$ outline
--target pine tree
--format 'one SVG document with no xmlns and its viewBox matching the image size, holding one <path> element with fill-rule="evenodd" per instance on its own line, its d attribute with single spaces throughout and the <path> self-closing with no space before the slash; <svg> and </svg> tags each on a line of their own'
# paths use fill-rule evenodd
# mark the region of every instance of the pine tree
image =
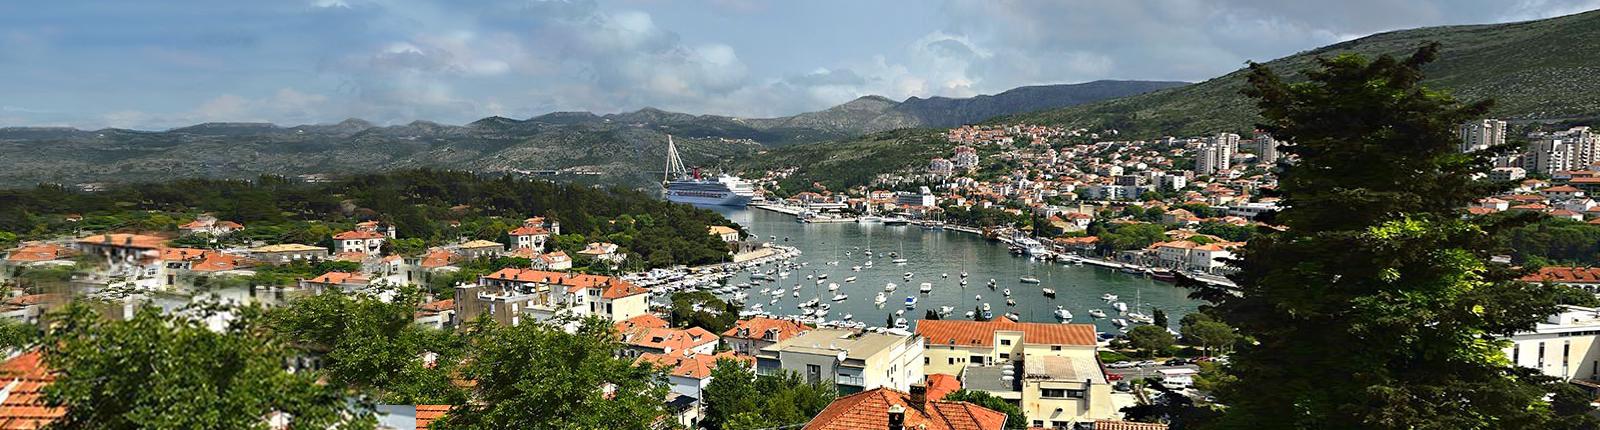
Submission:
<svg viewBox="0 0 1600 430">
<path fill-rule="evenodd" d="M 1563 428 L 1583 418 L 1559 416 L 1546 398 L 1560 383 L 1512 365 L 1504 356 L 1505 338 L 1557 310 L 1549 289 L 1516 281 L 1516 270 L 1489 261 L 1492 232 L 1505 227 L 1465 217 L 1465 206 L 1495 191 L 1494 184 L 1472 179 L 1471 174 L 1486 172 L 1495 150 L 1466 154 L 1456 152 L 1455 125 L 1485 115 L 1490 103 L 1460 104 L 1449 95 L 1421 86 L 1422 66 L 1437 57 L 1437 44 L 1428 44 L 1404 60 L 1383 56 L 1371 61 L 1352 54 L 1321 60 L 1300 82 L 1289 83 L 1264 65 L 1251 64 L 1247 94 L 1257 99 L 1265 123 L 1259 128 L 1289 143 L 1282 151 L 1299 158 L 1278 178 L 1285 208 L 1274 219 L 1288 229 L 1252 239 L 1241 253 L 1238 296 L 1206 291 L 1197 294 L 1217 303 L 1221 318 L 1257 342 L 1235 354 L 1229 372 L 1239 379 L 1218 393 L 1227 408 L 1218 428 L 1454 429 Z"/>
</svg>

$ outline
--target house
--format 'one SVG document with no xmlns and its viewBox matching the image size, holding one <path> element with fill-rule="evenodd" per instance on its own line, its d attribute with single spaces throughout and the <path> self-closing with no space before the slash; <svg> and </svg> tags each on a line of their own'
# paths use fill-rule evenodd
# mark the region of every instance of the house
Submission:
<svg viewBox="0 0 1600 430">
<path fill-rule="evenodd" d="M 531 264 L 535 269 L 557 271 L 570 270 L 572 267 L 572 260 L 570 256 L 563 251 L 558 251 L 542 254 L 532 259 Z"/>
<path fill-rule="evenodd" d="M 1199 223 L 1202 220 L 1186 209 L 1179 208 L 1164 212 L 1161 217 L 1163 224 L 1168 225 L 1184 227 L 1191 226 Z"/>
<path fill-rule="evenodd" d="M 327 259 L 330 255 L 329 250 L 322 247 L 293 243 L 289 244 L 282 244 L 270 245 L 254 248 L 249 251 L 251 258 L 268 264 L 286 264 L 298 261 L 315 262 Z"/>
<path fill-rule="evenodd" d="M 353 253 L 372 254 L 380 254 L 384 241 L 389 237 L 375 231 L 357 230 L 336 233 L 333 237 L 335 245 L 334 253 L 339 254 Z"/>
<path fill-rule="evenodd" d="M 224 236 L 243 229 L 244 225 L 231 221 L 221 220 L 209 215 L 201 215 L 191 222 L 180 225 L 178 228 L 181 234 L 187 235 L 196 234 L 207 234 L 213 236 Z"/>
<path fill-rule="evenodd" d="M 673 355 L 683 356 L 688 355 L 709 355 L 714 353 L 719 340 L 718 336 L 700 327 L 692 327 L 684 329 L 648 327 L 642 327 L 621 333 L 621 341 L 625 349 L 623 354 L 637 357 L 644 354 Z"/>
<path fill-rule="evenodd" d="M 499 256 L 505 254 L 505 245 L 501 243 L 485 240 L 472 240 L 456 246 L 456 254 L 466 259 L 474 259 Z"/>
<path fill-rule="evenodd" d="M 153 256 L 155 251 L 163 247 L 166 239 L 162 237 L 138 234 L 113 233 L 86 237 L 76 240 L 73 244 L 75 250 L 85 255 L 97 256 L 105 258 L 115 262 L 133 262 L 141 258 Z"/>
<path fill-rule="evenodd" d="M 1222 242 L 1202 244 L 1185 240 L 1158 242 L 1145 249 L 1146 253 L 1154 256 L 1153 265 L 1174 269 L 1185 270 L 1196 270 L 1214 273 L 1226 267 L 1226 259 L 1230 259 L 1233 255 L 1231 249 L 1242 246 L 1242 243 L 1228 242 Z"/>
<path fill-rule="evenodd" d="M 418 308 L 414 314 L 414 318 L 415 322 L 424 326 L 436 329 L 442 329 L 455 326 L 458 322 L 455 319 L 455 312 L 454 299 L 445 299 L 418 304 Z"/>
<path fill-rule="evenodd" d="M 1560 185 L 1543 189 L 1539 191 L 1540 195 L 1552 200 L 1563 200 L 1580 197 L 1584 197 L 1584 191 L 1571 185 Z"/>
<path fill-rule="evenodd" d="M 606 276 L 512 268 L 506 268 L 491 274 L 481 276 L 477 284 L 460 285 L 456 287 L 456 308 L 459 321 L 471 321 L 485 314 L 502 324 L 517 325 L 526 317 L 540 322 L 560 315 L 597 316 L 616 321 L 626 320 L 648 313 L 647 290 L 621 279 Z"/>
<path fill-rule="evenodd" d="M 738 242 L 740 239 L 740 234 L 738 230 L 731 227 L 716 225 L 708 227 L 710 234 L 717 237 L 721 240 L 729 243 Z"/>
<path fill-rule="evenodd" d="M 1198 373 L 1198 369 L 1183 367 L 1158 370 L 1156 372 L 1160 378 L 1162 383 L 1166 388 L 1174 390 L 1179 390 L 1191 387 L 1193 384 L 1193 377 Z"/>
<path fill-rule="evenodd" d="M 542 216 L 526 219 L 523 225 L 513 229 L 508 234 L 512 241 L 513 251 L 521 256 L 533 256 L 544 252 L 546 245 L 552 234 L 544 225 Z"/>
<path fill-rule="evenodd" d="M 9 298 L 0 305 L 0 318 L 7 319 L 28 324 L 37 324 L 41 317 L 58 306 L 66 303 L 68 297 L 58 294 L 29 294 Z"/>
<path fill-rule="evenodd" d="M 680 416 L 680 423 L 688 428 L 697 428 L 699 417 L 704 415 L 703 404 L 704 390 L 712 380 L 712 372 L 717 366 L 720 360 L 731 360 L 749 368 L 754 368 L 754 359 L 747 357 L 739 357 L 729 352 L 717 354 L 667 354 L 645 353 L 636 358 L 635 364 L 649 364 L 666 370 L 671 390 L 669 405 L 682 404 L 679 408 L 668 408 L 686 410 L 675 411 L 674 415 Z"/>
<path fill-rule="evenodd" d="M 911 384 L 923 378 L 923 344 L 921 336 L 900 332 L 879 333 L 840 329 L 814 329 L 758 350 L 757 355 L 757 374 L 774 375 L 784 372 L 799 373 L 807 382 L 833 381 L 841 393 L 854 393 L 881 387 L 909 389 Z"/>
<path fill-rule="evenodd" d="M 1549 282 L 1554 284 L 1577 288 L 1593 293 L 1600 294 L 1600 267 L 1547 266 L 1541 268 L 1536 272 L 1525 276 L 1520 279 L 1524 282 L 1541 283 Z"/>
<path fill-rule="evenodd" d="M 947 393 L 930 391 L 926 386 L 916 385 L 908 392 L 885 388 L 878 388 L 837 398 L 804 426 L 802 430 L 887 430 L 891 429 L 920 430 L 1000 430 L 1005 428 L 1007 418 L 1005 414 L 970 403 L 940 400 Z"/>
<path fill-rule="evenodd" d="M 1591 387 L 1600 386 L 1600 342 L 1595 341 L 1600 334 L 1600 308 L 1591 308 L 1567 305 L 1563 305 L 1558 313 L 1548 316 L 1545 321 L 1538 323 L 1530 330 L 1514 334 L 1509 338 L 1510 346 L 1502 350 L 1513 364 L 1534 369 L 1545 375 L 1568 381 L 1577 381 Z"/>
<path fill-rule="evenodd" d="M 811 327 L 798 322 L 788 320 L 757 316 L 747 319 L 741 320 L 722 334 L 724 343 L 729 349 L 738 354 L 749 355 L 754 355 L 761 349 L 809 331 Z"/>
<path fill-rule="evenodd" d="M 4 384 L 4 389 L 0 391 L 0 428 L 11 429 L 35 429 L 46 428 L 65 415 L 66 411 L 61 407 L 51 407 L 44 400 L 43 389 L 55 380 L 55 375 L 45 364 L 42 352 L 35 349 L 11 357 L 0 364 L 0 383 Z"/>
<path fill-rule="evenodd" d="M 1087 420 L 1117 417 L 1117 411 L 1111 400 L 1111 387 L 1099 364 L 1096 348 L 1096 328 L 1088 324 L 1023 323 L 1000 317 L 988 322 L 956 320 L 924 320 L 917 323 L 917 333 L 926 339 L 926 371 L 931 374 L 955 374 L 968 390 L 980 390 L 1018 404 L 1034 427 L 1057 427 Z M 1002 376 L 1008 373 L 1021 376 L 1008 382 Z"/>
<path fill-rule="evenodd" d="M 619 246 L 615 244 L 602 242 L 590 243 L 582 250 L 577 253 L 589 257 L 599 261 L 604 261 L 616 263 L 620 263 L 626 256 L 618 253 Z"/>
<path fill-rule="evenodd" d="M 314 294 L 320 294 L 324 291 L 332 289 L 348 293 L 365 289 L 371 282 L 367 276 L 357 273 L 333 271 L 328 272 L 308 280 L 303 278 L 299 284 L 301 288 L 312 290 Z"/>
<path fill-rule="evenodd" d="M 1073 212 L 1065 214 L 1066 221 L 1072 226 L 1074 230 L 1086 230 L 1093 220 L 1093 214 Z"/>
</svg>

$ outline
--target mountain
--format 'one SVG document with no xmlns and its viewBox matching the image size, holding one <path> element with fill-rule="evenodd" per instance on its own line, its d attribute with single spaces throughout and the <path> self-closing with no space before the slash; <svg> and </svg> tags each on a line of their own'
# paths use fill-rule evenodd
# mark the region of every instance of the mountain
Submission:
<svg viewBox="0 0 1600 430">
<path fill-rule="evenodd" d="M 229 122 L 206 123 L 160 131 L 113 129 L 86 131 L 68 128 L 0 128 L 0 164 L 16 167 L 0 171 L 0 185 L 28 185 L 39 182 L 73 183 L 188 176 L 250 178 L 264 174 L 345 173 L 419 167 L 461 168 L 492 172 L 564 171 L 568 178 L 642 187 L 656 181 L 664 161 L 666 134 L 674 135 L 687 164 L 716 167 L 768 147 L 851 139 L 875 131 L 977 122 L 992 116 L 1041 107 L 1056 107 L 1182 84 L 1167 82 L 1100 81 L 1083 84 L 1030 87 L 967 99 L 931 98 L 899 102 L 876 96 L 863 97 L 826 110 L 779 118 L 753 119 L 683 113 L 647 108 L 632 112 L 601 115 L 585 112 L 556 112 L 523 120 L 496 116 L 457 126 L 418 120 L 404 125 L 379 126 L 356 118 L 337 123 L 284 126 L 267 123 Z"/>
<path fill-rule="evenodd" d="M 1308 51 L 1264 63 L 1287 78 L 1297 79 L 1297 73 L 1314 65 L 1314 59 L 1355 52 L 1371 58 L 1383 54 L 1404 57 L 1429 40 L 1441 43 L 1439 60 L 1424 67 L 1428 85 L 1452 91 L 1458 98 L 1469 101 L 1490 98 L 1497 100 L 1492 115 L 1513 120 L 1558 120 L 1600 118 L 1600 60 L 1600 10 L 1554 18 L 1506 24 L 1431 27 L 1381 33 Z M 1221 131 L 1247 132 L 1258 119 L 1253 102 L 1239 93 L 1246 85 L 1247 71 L 1243 69 L 1200 83 L 1085 104 L 992 119 L 991 122 L 1021 122 L 1118 129 L 1123 137 L 1142 137 L 1199 135 Z"/>
</svg>

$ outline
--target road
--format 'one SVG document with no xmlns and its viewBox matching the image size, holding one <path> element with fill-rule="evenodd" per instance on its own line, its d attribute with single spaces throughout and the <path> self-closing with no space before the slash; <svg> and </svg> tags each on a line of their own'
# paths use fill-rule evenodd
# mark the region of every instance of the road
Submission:
<svg viewBox="0 0 1600 430">
<path fill-rule="evenodd" d="M 1130 381 L 1147 377 L 1158 377 L 1157 370 L 1166 369 L 1185 368 L 1198 370 L 1198 366 L 1194 365 L 1168 366 L 1158 364 L 1153 366 L 1116 369 L 1106 368 L 1107 374 L 1115 374 L 1122 375 L 1123 378 Z"/>
</svg>

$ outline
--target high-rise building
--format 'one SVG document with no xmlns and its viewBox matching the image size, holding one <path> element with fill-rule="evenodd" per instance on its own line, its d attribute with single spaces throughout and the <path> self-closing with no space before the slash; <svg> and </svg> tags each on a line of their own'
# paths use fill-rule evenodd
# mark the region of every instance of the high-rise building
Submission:
<svg viewBox="0 0 1600 430">
<path fill-rule="evenodd" d="M 1280 155 L 1278 149 L 1280 143 L 1267 133 L 1257 132 L 1253 140 L 1255 148 L 1254 149 L 1258 157 L 1258 163 L 1267 164 L 1271 164 L 1276 163 Z"/>
<path fill-rule="evenodd" d="M 1208 175 L 1230 168 L 1231 158 L 1237 148 L 1239 135 L 1230 133 L 1220 133 L 1216 136 L 1208 139 L 1196 152 L 1195 163 L 1195 174 Z"/>
<path fill-rule="evenodd" d="M 1532 141 L 1523 157 L 1523 168 L 1529 172 L 1552 176 L 1557 172 L 1586 169 L 1596 164 L 1600 164 L 1600 135 L 1591 131 L 1589 127 L 1576 127 L 1568 130 L 1556 132 L 1538 132 L 1528 135 Z"/>
<path fill-rule="evenodd" d="M 1461 124 L 1458 132 L 1460 140 L 1460 152 L 1471 152 L 1485 149 L 1492 146 L 1500 145 L 1505 143 L 1506 121 L 1494 119 L 1483 119 Z"/>
</svg>

